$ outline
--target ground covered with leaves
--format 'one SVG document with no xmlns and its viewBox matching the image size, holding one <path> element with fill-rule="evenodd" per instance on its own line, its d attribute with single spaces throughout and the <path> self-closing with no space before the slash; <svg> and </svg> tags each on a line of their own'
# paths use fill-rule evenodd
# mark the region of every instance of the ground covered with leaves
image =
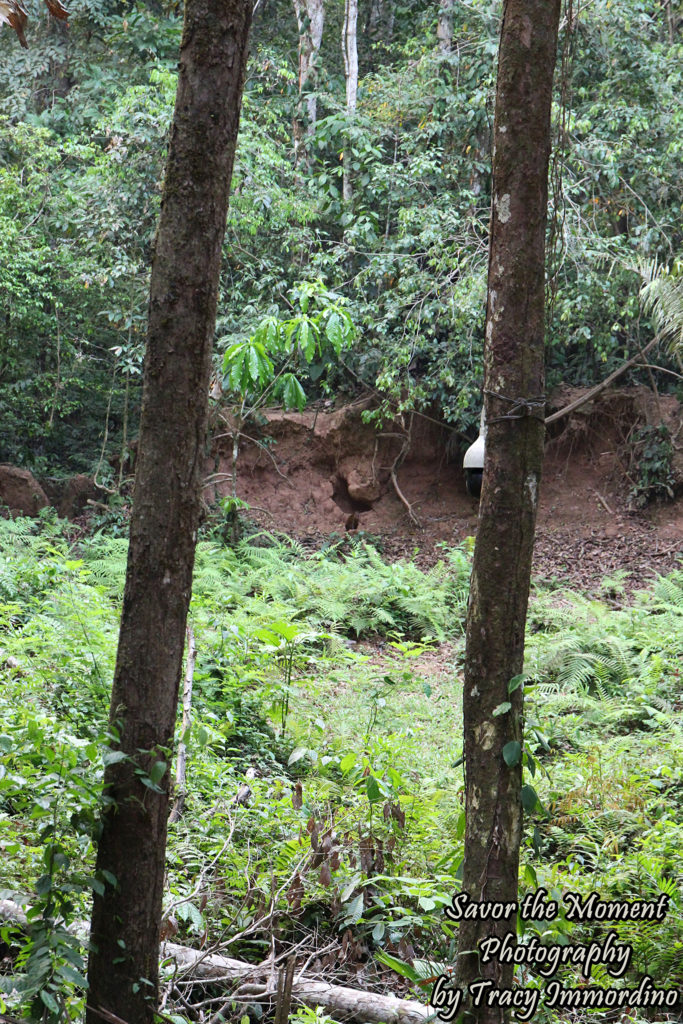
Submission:
<svg viewBox="0 0 683 1024">
<path fill-rule="evenodd" d="M 372 545 L 347 540 L 310 553 L 286 538 L 263 534 L 229 547 L 213 538 L 199 544 L 190 620 L 197 648 L 189 726 L 177 730 L 187 749 L 185 812 L 170 826 L 164 932 L 173 941 L 257 963 L 294 954 L 298 970 L 360 988 L 427 999 L 432 978 L 453 963 L 458 931 L 443 910 L 459 890 L 464 828 L 460 700 L 470 542 L 441 550 L 441 559 L 426 571 L 407 559 L 387 563 Z M 568 890 L 614 899 L 670 899 L 664 922 L 576 923 L 561 914 L 553 922 L 525 921 L 519 940 L 564 944 L 603 939 L 610 927 L 634 949 L 627 975 L 616 983 L 601 966 L 593 967 L 592 983 L 633 987 L 647 974 L 662 988 L 683 985 L 683 857 L 680 637 L 683 626 L 683 573 L 679 569 L 621 604 L 608 583 L 603 601 L 565 590 L 555 580 L 535 586 L 527 639 L 525 825 L 519 895 L 543 886 L 557 900 Z M 0 897 L 29 907 L 29 930 L 3 924 L 0 1011 L 57 1021 L 77 1018 L 83 1006 L 84 949 L 70 925 L 88 918 L 91 890 L 107 884 L 93 875 L 99 791 L 108 750 L 106 724 L 125 568 L 126 540 L 102 534 L 70 541 L 68 524 L 44 518 L 0 522 L 0 721 Z M 209 1021 L 218 1009 L 227 1020 L 260 1015 L 259 1004 L 230 1003 L 229 986 L 178 977 L 169 966 L 164 983 L 164 1010 L 176 1021 Z M 542 985 L 541 976 L 525 966 L 517 979 L 526 986 Z M 578 968 L 566 967 L 558 975 L 566 985 L 582 984 Z M 298 1017 L 321 1019 L 315 1010 L 299 1009 Z M 562 1019 L 543 1009 L 538 1020 Z"/>
</svg>

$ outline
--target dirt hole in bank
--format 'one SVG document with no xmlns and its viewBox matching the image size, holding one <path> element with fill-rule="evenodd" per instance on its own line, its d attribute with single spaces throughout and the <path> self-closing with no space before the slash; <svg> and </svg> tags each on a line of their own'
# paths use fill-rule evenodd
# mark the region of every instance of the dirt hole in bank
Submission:
<svg viewBox="0 0 683 1024">
<path fill-rule="evenodd" d="M 364 512 L 370 511 L 373 507 L 372 503 L 368 501 L 355 499 L 351 497 L 346 479 L 338 473 L 332 480 L 333 488 L 333 499 L 336 504 L 344 513 L 348 514 Z"/>
</svg>

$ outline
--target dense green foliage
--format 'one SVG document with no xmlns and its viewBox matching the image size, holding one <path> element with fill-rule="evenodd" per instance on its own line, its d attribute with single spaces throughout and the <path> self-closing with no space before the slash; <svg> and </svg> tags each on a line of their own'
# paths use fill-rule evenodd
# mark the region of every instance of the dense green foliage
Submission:
<svg viewBox="0 0 683 1024">
<path fill-rule="evenodd" d="M 467 549 L 449 549 L 429 572 L 406 560 L 388 566 L 373 546 L 340 542 L 310 556 L 294 543 L 262 535 L 225 548 L 218 528 L 198 549 L 191 619 L 198 649 L 188 750 L 187 811 L 170 830 L 165 911 L 169 934 L 188 944 L 223 941 L 234 955 L 259 962 L 275 940 L 329 943 L 344 972 L 363 970 L 365 985 L 424 980 L 454 960 L 455 929 L 442 913 L 459 885 L 463 830 L 459 679 L 469 563 Z M 361 5 L 359 103 L 351 124 L 344 111 L 340 0 L 328 0 L 318 79 L 318 120 L 306 143 L 306 159 L 294 168 L 291 123 L 297 103 L 297 32 L 290 0 L 261 0 L 257 14 L 225 248 L 216 342 L 216 372 L 242 426 L 270 394 L 297 408 L 306 395 L 374 387 L 389 409 L 426 408 L 464 432 L 478 423 L 490 193 L 489 154 L 499 3 L 477 0 L 453 6 L 454 48 L 447 56 L 436 48 L 437 3 L 404 0 L 373 22 L 370 4 Z M 49 22 L 42 3 L 29 3 L 28 52 L 5 26 L 0 33 L 0 458 L 47 474 L 83 470 L 116 487 L 136 429 L 150 260 L 174 90 L 180 20 L 175 0 L 72 0 L 70 26 Z M 683 985 L 680 669 L 683 578 L 678 572 L 618 608 L 620 579 L 605 582 L 605 603 L 547 589 L 536 593 L 528 627 L 525 749 L 510 750 L 508 763 L 524 762 L 526 827 L 519 888 L 649 899 L 669 894 L 669 914 L 659 928 L 617 926 L 635 952 L 626 983 L 650 973 L 657 985 Z M 0 1009 L 51 1022 L 76 1019 L 83 1006 L 84 943 L 68 926 L 88 916 L 90 894 L 112 882 L 93 873 L 103 766 L 109 754 L 106 723 L 125 567 L 126 540 L 111 533 L 73 542 L 65 526 L 48 518 L 0 522 L 0 895 L 29 907 L 27 927 L 1 926 Z M 682 44 L 656 0 L 598 0 L 564 19 L 556 94 L 548 273 L 550 382 L 593 383 L 650 337 L 637 297 L 644 265 L 654 320 L 680 338 Z M 672 441 L 661 427 L 647 427 L 637 436 L 635 499 L 668 492 Z M 526 923 L 551 943 L 600 938 L 605 927 L 573 924 L 562 916 L 550 926 Z M 351 145 L 353 200 L 341 200 L 342 149 Z M 180 1023 L 189 1011 L 168 988 L 166 1007 Z M 189 1004 L 225 994 L 186 987 Z M 240 504 L 232 502 L 222 524 L 232 529 Z"/>
<path fill-rule="evenodd" d="M 327 550 L 308 557 L 294 544 L 265 535 L 235 551 L 207 541 L 199 546 L 191 618 L 198 651 L 189 731 L 186 811 L 170 829 L 165 915 L 177 942 L 223 941 L 234 956 L 261 961 L 270 946 L 273 912 L 280 940 L 304 940 L 314 929 L 349 971 L 362 962 L 368 983 L 393 969 L 413 980 L 432 976 L 454 957 L 454 928 L 442 912 L 458 889 L 464 824 L 460 759 L 458 666 L 463 652 L 462 626 L 469 560 L 463 549 L 444 551 L 444 561 L 425 574 L 408 561 L 387 565 L 370 546 Z M 625 899 L 671 897 L 666 922 L 653 928 L 619 923 L 616 931 L 635 948 L 626 984 L 649 972 L 657 985 L 682 985 L 681 803 L 680 638 L 683 621 L 683 574 L 674 573 L 621 609 L 555 590 L 539 590 L 532 603 L 527 661 L 527 819 L 519 891 L 544 887 L 557 898 L 567 889 Z M 83 951 L 67 924 L 87 918 L 89 892 L 108 880 L 92 876 L 102 767 L 107 754 L 106 720 L 126 553 L 126 541 L 98 536 L 70 544 L 59 522 L 0 522 L 0 717 L 0 818 L 3 856 L 0 896 L 32 906 L 30 931 L 0 928 L 14 958 L 10 974 L 0 977 L 0 1004 L 53 1020 L 73 1018 L 82 1004 Z M 552 942 L 587 941 L 605 934 L 606 925 L 572 923 L 561 916 L 553 923 L 526 922 L 527 932 Z M 184 992 L 192 1003 L 208 996 L 198 987 Z M 613 984 L 599 967 L 594 981 Z M 604 588 L 614 595 L 620 582 L 613 578 Z M 579 978 L 567 968 L 568 985 Z"/>
<path fill-rule="evenodd" d="M 223 352 L 248 340 L 266 316 L 290 319 L 292 287 L 316 281 L 343 296 L 359 335 L 351 352 L 309 365 L 311 393 L 328 379 L 336 390 L 376 386 L 392 407 L 428 407 L 461 430 L 475 427 L 479 405 L 490 189 L 489 152 L 499 5 L 485 0 L 453 5 L 454 50 L 445 56 L 436 49 L 436 2 L 393 3 L 391 15 L 373 19 L 370 4 L 361 7 L 359 100 L 353 124 L 346 121 L 339 39 L 343 4 L 328 0 L 318 79 L 318 118 L 304 162 L 294 168 L 291 123 L 297 99 L 295 18 L 290 0 L 263 0 L 257 11 L 227 236 L 217 332 L 217 369 Z M 174 87 L 180 21 L 176 3 L 72 1 L 70 25 L 49 21 L 43 4 L 29 3 L 29 51 L 21 50 L 7 27 L 0 34 L 0 413 L 4 429 L 0 461 L 20 462 L 40 471 L 99 470 L 99 479 L 114 478 L 136 424 L 149 263 Z M 549 380 L 588 383 L 600 378 L 649 335 L 638 309 L 639 263 L 657 258 L 666 265 L 681 248 L 681 39 L 668 31 L 664 6 L 652 0 L 599 1 L 564 19 L 554 115 L 556 146 L 552 177 L 549 272 Z M 341 152 L 347 138 L 352 148 L 353 200 L 341 200 Z"/>
</svg>

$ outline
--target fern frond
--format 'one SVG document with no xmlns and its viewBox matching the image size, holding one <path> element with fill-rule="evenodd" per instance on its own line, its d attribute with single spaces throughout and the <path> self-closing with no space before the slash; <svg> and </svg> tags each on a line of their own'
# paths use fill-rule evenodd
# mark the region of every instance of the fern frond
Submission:
<svg viewBox="0 0 683 1024">
<path fill-rule="evenodd" d="M 640 272 L 644 282 L 640 295 L 644 311 L 651 314 L 654 323 L 658 331 L 670 340 L 670 351 L 680 350 L 683 344 L 683 267 L 678 260 L 672 268 L 660 265 L 656 260 L 640 263 Z"/>
</svg>

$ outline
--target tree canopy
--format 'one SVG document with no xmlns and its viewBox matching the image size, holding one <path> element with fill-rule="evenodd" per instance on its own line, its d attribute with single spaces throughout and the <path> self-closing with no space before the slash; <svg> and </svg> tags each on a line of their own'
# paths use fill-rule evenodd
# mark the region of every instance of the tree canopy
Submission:
<svg viewBox="0 0 683 1024">
<path fill-rule="evenodd" d="M 480 405 L 490 184 L 490 146 L 499 5 L 481 0 L 452 5 L 450 45 L 438 44 L 438 3 L 361 3 L 358 26 L 359 77 L 356 110 L 348 113 L 341 39 L 345 4 L 327 0 L 320 52 L 303 89 L 316 91 L 315 121 L 307 125 L 306 162 L 295 162 L 292 121 L 303 109 L 299 95 L 297 18 L 292 0 L 262 0 L 257 6 L 219 301 L 216 341 L 216 372 L 226 350 L 251 338 L 265 317 L 291 318 L 291 289 L 316 280 L 342 297 L 359 334 L 351 352 L 312 360 L 306 371 L 314 394 L 326 385 L 353 392 L 362 384 L 377 389 L 392 408 L 426 408 L 462 432 L 475 431 Z M 0 35 L 0 289 L 4 315 L 0 328 L 0 414 L 6 427 L 0 458 L 47 472 L 99 469 L 99 480 L 113 479 L 123 442 L 135 430 L 150 256 L 175 84 L 180 21 L 176 2 L 108 3 L 90 0 L 71 4 L 68 25 L 52 18 L 41 4 L 31 8 L 26 51 L 7 27 Z M 640 266 L 649 260 L 672 266 L 681 249 L 681 198 L 683 191 L 680 16 L 652 0 L 598 1 L 579 11 L 568 5 L 561 25 L 554 104 L 547 278 L 549 383 L 595 383 L 652 336 L 639 302 Z M 343 201 L 344 167 L 354 188 L 351 200 Z"/>
</svg>

